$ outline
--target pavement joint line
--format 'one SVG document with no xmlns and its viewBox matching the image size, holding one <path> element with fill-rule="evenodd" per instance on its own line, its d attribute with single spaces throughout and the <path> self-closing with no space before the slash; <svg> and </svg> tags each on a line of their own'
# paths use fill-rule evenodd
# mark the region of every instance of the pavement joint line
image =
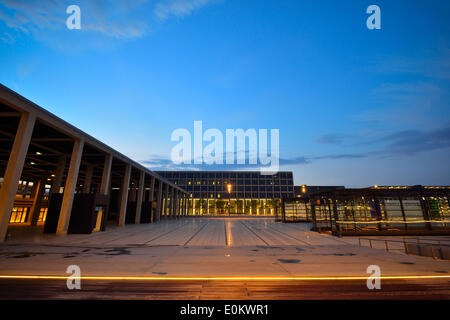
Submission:
<svg viewBox="0 0 450 320">
<path fill-rule="evenodd" d="M 68 279 L 93 280 L 129 280 L 166 281 L 203 281 L 214 280 L 247 281 L 297 281 L 302 280 L 306 281 L 333 280 L 365 280 L 369 279 L 392 280 L 408 280 L 431 279 L 450 279 L 450 275 L 403 275 L 381 276 L 377 277 L 373 276 L 323 276 L 319 277 L 303 276 L 277 277 L 172 277 L 158 277 L 136 276 L 78 276 L 38 275 L 0 275 L 0 279 L 38 279 L 55 280 Z"/>
<path fill-rule="evenodd" d="M 144 244 L 148 244 L 148 243 L 158 239 L 179 229 L 188 224 L 189 223 L 185 223 L 175 228 L 164 233 L 159 235 L 154 238 L 151 239 L 151 240 L 144 242 Z"/>
<path fill-rule="evenodd" d="M 114 229 L 116 230 L 112 230 L 112 234 L 109 235 L 111 235 L 124 233 L 126 234 L 123 234 L 119 237 L 114 238 L 103 242 L 103 244 L 108 244 L 117 240 L 131 236 L 135 234 L 136 230 L 128 230 L 125 232 L 119 229 Z M 127 225 L 130 227 L 134 227 L 139 226 L 139 227 L 142 225 Z M 164 225 L 169 226 L 174 224 L 167 223 Z M 147 243 L 151 241 L 153 241 L 153 238 L 152 240 L 145 242 Z M 101 232 L 100 234 L 97 236 L 101 236 Z M 143 228 L 142 226 L 141 230 Z"/>
<path fill-rule="evenodd" d="M 207 222 L 201 226 L 189 239 L 185 242 L 183 246 L 187 246 L 188 243 L 202 230 L 203 230 L 203 228 L 210 222 Z"/>
<path fill-rule="evenodd" d="M 285 236 L 289 237 L 298 241 L 307 245 L 311 247 L 313 247 L 315 246 L 306 241 L 299 239 L 298 238 L 288 234 L 288 233 L 280 231 L 275 228 L 271 227 L 273 226 L 269 226 L 267 227 Z"/>
<path fill-rule="evenodd" d="M 176 250 L 175 250 L 167 256 L 165 257 L 160 258 L 157 262 L 153 263 L 147 270 L 148 272 L 152 270 L 156 265 L 161 264 L 164 259 L 166 259 L 170 258 L 174 256 L 176 252 Z M 180 247 L 185 247 L 189 241 L 203 229 L 203 227 L 205 227 L 208 222 L 206 222 L 203 226 L 199 228 L 199 229 L 183 246 L 179 245 L 171 245 L 174 247 L 179 247 L 180 250 L 182 248 Z M 184 223 L 179 227 L 174 230 L 168 232 L 163 235 L 166 235 L 171 232 L 177 230 L 182 227 L 188 224 L 189 223 Z M 154 240 L 155 239 L 153 239 L 149 241 L 149 242 Z M 159 238 L 160 236 L 156 237 Z M 148 242 L 145 243 L 146 245 Z"/>
<path fill-rule="evenodd" d="M 228 238 L 227 225 L 225 219 L 224 222 L 224 230 L 225 246 L 227 247 L 229 246 L 228 242 Z"/>
<path fill-rule="evenodd" d="M 243 225 L 252 233 L 264 243 L 268 246 L 270 246 L 268 242 L 267 242 L 261 237 L 253 230 L 244 223 L 245 222 L 240 221 L 241 224 Z"/>
</svg>

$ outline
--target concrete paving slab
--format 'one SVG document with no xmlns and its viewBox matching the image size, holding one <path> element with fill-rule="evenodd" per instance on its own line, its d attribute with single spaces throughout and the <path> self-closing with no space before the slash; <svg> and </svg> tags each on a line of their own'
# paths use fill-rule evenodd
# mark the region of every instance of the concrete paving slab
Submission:
<svg viewBox="0 0 450 320">
<path fill-rule="evenodd" d="M 450 261 L 437 260 L 427 257 L 407 255 L 400 250 L 387 252 L 382 248 L 370 248 L 366 246 L 359 246 L 356 238 L 338 238 L 330 235 L 311 232 L 309 224 L 289 224 L 275 223 L 273 219 L 197 218 L 182 219 L 162 221 L 154 224 L 128 225 L 122 228 L 110 227 L 107 231 L 88 235 L 35 235 L 14 239 L 0 245 L 0 274 L 25 275 L 66 275 L 67 266 L 74 264 L 80 266 L 83 275 L 98 276 L 213 277 L 252 277 L 265 276 L 269 277 L 290 276 L 367 276 L 366 270 L 369 265 L 379 265 L 383 275 L 450 275 Z"/>
</svg>

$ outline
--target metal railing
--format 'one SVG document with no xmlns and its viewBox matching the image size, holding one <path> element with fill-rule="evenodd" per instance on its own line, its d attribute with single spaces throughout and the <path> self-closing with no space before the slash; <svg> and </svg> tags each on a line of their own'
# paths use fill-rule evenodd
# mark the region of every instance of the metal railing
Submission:
<svg viewBox="0 0 450 320">
<path fill-rule="evenodd" d="M 409 254 L 421 256 L 431 257 L 436 260 L 450 260 L 450 244 L 446 244 L 442 243 L 450 240 L 439 240 L 429 239 L 411 238 L 407 239 L 403 238 L 402 240 L 381 239 L 363 238 L 359 237 L 358 240 L 359 246 L 363 245 L 363 239 L 368 244 L 370 248 L 376 248 L 376 244 L 381 243 L 385 251 L 389 252 L 392 251 L 397 251 L 399 250 L 409 255 Z M 434 243 L 428 242 L 423 242 L 423 240 L 428 240 L 434 241 Z"/>
</svg>

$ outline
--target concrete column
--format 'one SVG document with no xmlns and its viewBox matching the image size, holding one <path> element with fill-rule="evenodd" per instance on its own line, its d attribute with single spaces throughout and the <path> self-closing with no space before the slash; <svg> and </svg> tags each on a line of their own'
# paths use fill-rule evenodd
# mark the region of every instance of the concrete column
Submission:
<svg viewBox="0 0 450 320">
<path fill-rule="evenodd" d="M 184 194 L 181 194 L 181 210 L 180 215 L 183 216 L 184 216 L 185 208 L 185 201 Z"/>
<path fill-rule="evenodd" d="M 177 191 L 177 209 L 176 214 L 178 218 L 181 214 L 181 209 L 182 211 L 181 204 L 181 192 L 179 191 Z"/>
<path fill-rule="evenodd" d="M 155 221 L 159 221 L 161 219 L 162 203 L 162 195 L 163 193 L 162 184 L 159 180 L 159 183 L 157 197 L 157 204 Z"/>
<path fill-rule="evenodd" d="M 135 202 L 136 200 L 136 186 L 133 181 L 129 191 L 129 198 L 128 198 L 130 202 Z"/>
<path fill-rule="evenodd" d="M 176 218 L 177 216 L 178 200 L 177 194 L 177 190 L 173 188 L 172 194 L 173 196 L 173 212 L 171 213 L 172 217 Z"/>
<path fill-rule="evenodd" d="M 43 197 L 45 190 L 45 181 L 43 180 L 38 180 L 36 183 L 35 193 L 34 194 L 32 206 L 30 209 L 31 221 L 31 226 L 36 226 L 39 217 L 41 206 L 42 197 Z"/>
<path fill-rule="evenodd" d="M 135 224 L 139 224 L 140 223 L 141 211 L 143 198 L 144 190 L 145 172 L 143 171 L 140 172 L 139 183 L 139 187 L 137 195 L 136 211 L 135 220 Z"/>
<path fill-rule="evenodd" d="M 180 191 L 178 193 L 178 198 L 177 202 L 178 206 L 177 215 L 179 218 L 182 214 L 182 195 Z"/>
<path fill-rule="evenodd" d="M 83 193 L 90 193 L 91 184 L 93 172 L 94 167 L 92 166 L 94 165 L 88 165 L 87 168 L 83 185 Z"/>
<path fill-rule="evenodd" d="M 175 200 L 175 191 L 173 187 L 171 188 L 170 197 L 170 217 L 172 218 L 174 216 Z"/>
<path fill-rule="evenodd" d="M 9 221 L 14 203 L 14 202 L 27 153 L 33 131 L 34 125 L 37 117 L 33 114 L 24 113 L 21 117 L 9 158 L 4 176 L 3 184 L 0 190 L 0 242 L 4 241 L 7 231 Z"/>
<path fill-rule="evenodd" d="M 153 176 L 151 176 L 150 189 L 149 197 L 149 201 L 153 202 L 154 200 L 154 195 L 155 181 L 155 177 Z"/>
<path fill-rule="evenodd" d="M 169 193 L 169 189 L 168 185 L 165 186 L 165 190 L 164 197 L 165 197 L 164 202 L 164 210 L 163 214 L 166 219 L 170 212 L 170 203 L 169 205 L 170 198 Z"/>
<path fill-rule="evenodd" d="M 125 224 L 126 213 L 127 209 L 128 199 L 129 187 L 131 172 L 131 165 L 126 163 L 124 175 L 122 183 L 121 193 L 120 204 L 119 220 L 118 223 L 119 226 L 124 226 Z"/>
<path fill-rule="evenodd" d="M 173 216 L 176 217 L 178 216 L 179 205 L 179 201 L 178 190 L 175 189 L 174 196 L 175 201 L 174 202 L 174 211 Z"/>
<path fill-rule="evenodd" d="M 63 155 L 59 157 L 59 158 L 55 174 L 52 185 L 50 191 L 50 195 L 53 193 L 59 193 L 62 182 L 64 175 L 65 165 L 66 167 L 67 155 Z"/>
<path fill-rule="evenodd" d="M 164 211 L 163 211 L 165 218 L 167 215 L 167 205 L 169 189 L 169 185 L 167 184 L 165 185 L 164 200 L 165 198 L 164 205 Z"/>
<path fill-rule="evenodd" d="M 79 171 L 84 144 L 84 140 L 76 139 L 73 147 L 68 174 L 66 180 L 58 223 L 56 233 L 59 234 L 66 234 L 70 220 L 70 218 L 72 207 Z"/>
<path fill-rule="evenodd" d="M 191 203 L 191 200 L 190 195 L 187 195 L 187 199 L 186 203 L 187 201 L 186 205 L 187 203 L 186 208 L 187 206 L 186 211 L 186 216 L 190 215 L 189 214 L 190 207 Z"/>
<path fill-rule="evenodd" d="M 40 183 L 39 185 L 40 180 L 33 180 L 33 185 L 31 189 L 30 199 L 33 199 L 33 202 L 39 190 Z M 28 216 L 27 217 L 26 221 L 27 223 L 32 221 L 32 211 L 30 208 Z"/>
<path fill-rule="evenodd" d="M 180 213 L 177 215 L 182 216 L 183 214 L 183 194 L 180 190 Z"/>
<path fill-rule="evenodd" d="M 106 196 L 109 192 L 111 172 L 112 162 L 112 156 L 108 153 L 105 157 L 101 184 L 100 189 L 100 193 Z"/>
</svg>

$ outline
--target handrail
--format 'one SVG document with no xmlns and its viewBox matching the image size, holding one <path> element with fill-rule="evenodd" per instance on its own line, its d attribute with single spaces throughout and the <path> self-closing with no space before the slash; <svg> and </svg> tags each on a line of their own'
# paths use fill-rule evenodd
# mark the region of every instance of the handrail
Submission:
<svg viewBox="0 0 450 320">
<path fill-rule="evenodd" d="M 436 244 L 436 243 L 421 242 L 419 241 L 423 239 L 417 238 L 413 238 L 418 241 L 415 242 L 411 242 L 407 241 L 404 240 L 409 240 L 404 238 L 403 239 L 402 241 L 398 240 L 388 239 L 376 239 L 360 237 L 359 240 L 379 241 L 380 241 L 399 242 L 404 243 L 423 244 L 425 245 L 430 244 Z M 440 244 L 444 246 L 450 246 L 450 244 L 442 244 L 441 241 L 450 241 L 450 240 L 442 240 L 424 239 L 426 240 L 430 240 L 439 242 L 437 244 Z"/>
<path fill-rule="evenodd" d="M 440 240 L 432 240 L 439 243 L 434 243 L 420 242 L 420 238 L 416 238 L 416 242 L 409 242 L 403 237 L 402 241 L 389 239 L 381 239 L 363 238 L 359 237 L 358 240 L 359 246 L 361 246 L 361 240 L 368 240 L 370 248 L 373 248 L 372 241 L 379 241 L 385 243 L 385 249 L 388 253 L 390 251 L 389 246 L 389 242 L 403 243 L 403 248 L 405 253 L 409 255 L 409 245 L 418 245 L 418 256 L 422 256 L 420 247 L 425 246 L 429 246 L 431 250 L 431 256 L 436 260 L 440 258 L 435 255 L 435 250 L 434 246 L 439 246 L 439 250 L 441 259 L 443 259 L 443 254 L 442 247 L 450 247 L 450 244 L 442 244 Z M 392 246 L 391 249 L 392 251 Z"/>
</svg>

